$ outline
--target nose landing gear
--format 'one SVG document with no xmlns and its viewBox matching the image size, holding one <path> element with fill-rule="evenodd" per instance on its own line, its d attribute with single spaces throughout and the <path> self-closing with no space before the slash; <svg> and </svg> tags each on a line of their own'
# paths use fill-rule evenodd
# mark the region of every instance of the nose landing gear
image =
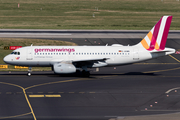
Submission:
<svg viewBox="0 0 180 120">
<path fill-rule="evenodd" d="M 28 70 L 27 76 L 31 76 L 31 71 L 32 73 L 31 69 L 32 71 L 32 67 L 29 67 Z"/>
</svg>

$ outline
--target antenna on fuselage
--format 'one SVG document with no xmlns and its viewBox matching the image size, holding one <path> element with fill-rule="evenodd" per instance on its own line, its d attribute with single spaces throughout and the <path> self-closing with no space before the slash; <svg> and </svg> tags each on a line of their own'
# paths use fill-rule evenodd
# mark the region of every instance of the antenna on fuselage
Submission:
<svg viewBox="0 0 180 120">
<path fill-rule="evenodd" d="M 105 45 L 108 46 L 108 44 Z"/>
<path fill-rule="evenodd" d="M 33 46 L 33 44 L 30 45 Z"/>
</svg>

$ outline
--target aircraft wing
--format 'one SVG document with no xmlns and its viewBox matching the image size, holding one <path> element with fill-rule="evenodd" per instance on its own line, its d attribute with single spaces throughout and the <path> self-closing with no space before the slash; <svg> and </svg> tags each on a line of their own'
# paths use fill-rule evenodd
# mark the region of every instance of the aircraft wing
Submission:
<svg viewBox="0 0 180 120">
<path fill-rule="evenodd" d="M 88 66 L 89 67 L 100 67 L 107 66 L 107 63 L 104 61 L 111 58 L 88 58 L 86 59 L 81 59 L 73 60 L 72 63 L 73 63 L 77 66 L 76 67 Z"/>
<path fill-rule="evenodd" d="M 90 58 L 92 59 L 86 58 L 88 59 L 79 59 L 71 61 L 73 62 L 89 62 L 102 61 L 109 59 L 111 58 Z"/>
</svg>

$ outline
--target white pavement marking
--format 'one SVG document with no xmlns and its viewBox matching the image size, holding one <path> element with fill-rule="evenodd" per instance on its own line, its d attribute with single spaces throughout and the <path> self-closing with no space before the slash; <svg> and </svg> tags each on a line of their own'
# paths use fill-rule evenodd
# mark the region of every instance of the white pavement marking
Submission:
<svg viewBox="0 0 180 120">
<path fill-rule="evenodd" d="M 167 94 L 174 90 L 179 89 L 180 89 L 180 87 L 176 87 L 176 88 L 169 89 L 169 90 L 165 92 Z"/>
</svg>

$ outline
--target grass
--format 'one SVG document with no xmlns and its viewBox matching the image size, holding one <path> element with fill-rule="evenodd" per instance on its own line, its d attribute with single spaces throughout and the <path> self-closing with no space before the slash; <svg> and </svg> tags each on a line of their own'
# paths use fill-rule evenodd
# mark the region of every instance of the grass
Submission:
<svg viewBox="0 0 180 120">
<path fill-rule="evenodd" d="M 4 57 L 12 52 L 12 50 L 4 50 L 4 46 L 30 46 L 32 44 L 38 46 L 43 46 L 48 45 L 53 46 L 57 45 L 58 46 L 75 46 L 76 44 L 74 43 L 61 41 L 55 40 L 50 40 L 34 39 L 30 39 L 14 38 L 0 38 L 0 65 L 4 65 L 7 63 L 4 63 L 3 59 Z M 25 71 L 23 70 L 27 71 L 27 69 L 15 69 L 14 66 L 10 65 L 9 65 L 8 69 L 0 69 L 0 71 Z M 51 70 L 51 68 L 47 67 L 33 67 L 33 70 L 36 71 L 40 71 Z"/>
<path fill-rule="evenodd" d="M 149 29 L 164 15 L 173 15 L 173 19 L 172 23 L 171 28 L 175 30 L 180 29 L 180 2 L 173 0 L 113 0 L 0 0 L 0 29 L 10 29 L 14 28 L 21 29 Z M 20 8 L 18 8 L 18 3 L 20 4 Z"/>
</svg>

